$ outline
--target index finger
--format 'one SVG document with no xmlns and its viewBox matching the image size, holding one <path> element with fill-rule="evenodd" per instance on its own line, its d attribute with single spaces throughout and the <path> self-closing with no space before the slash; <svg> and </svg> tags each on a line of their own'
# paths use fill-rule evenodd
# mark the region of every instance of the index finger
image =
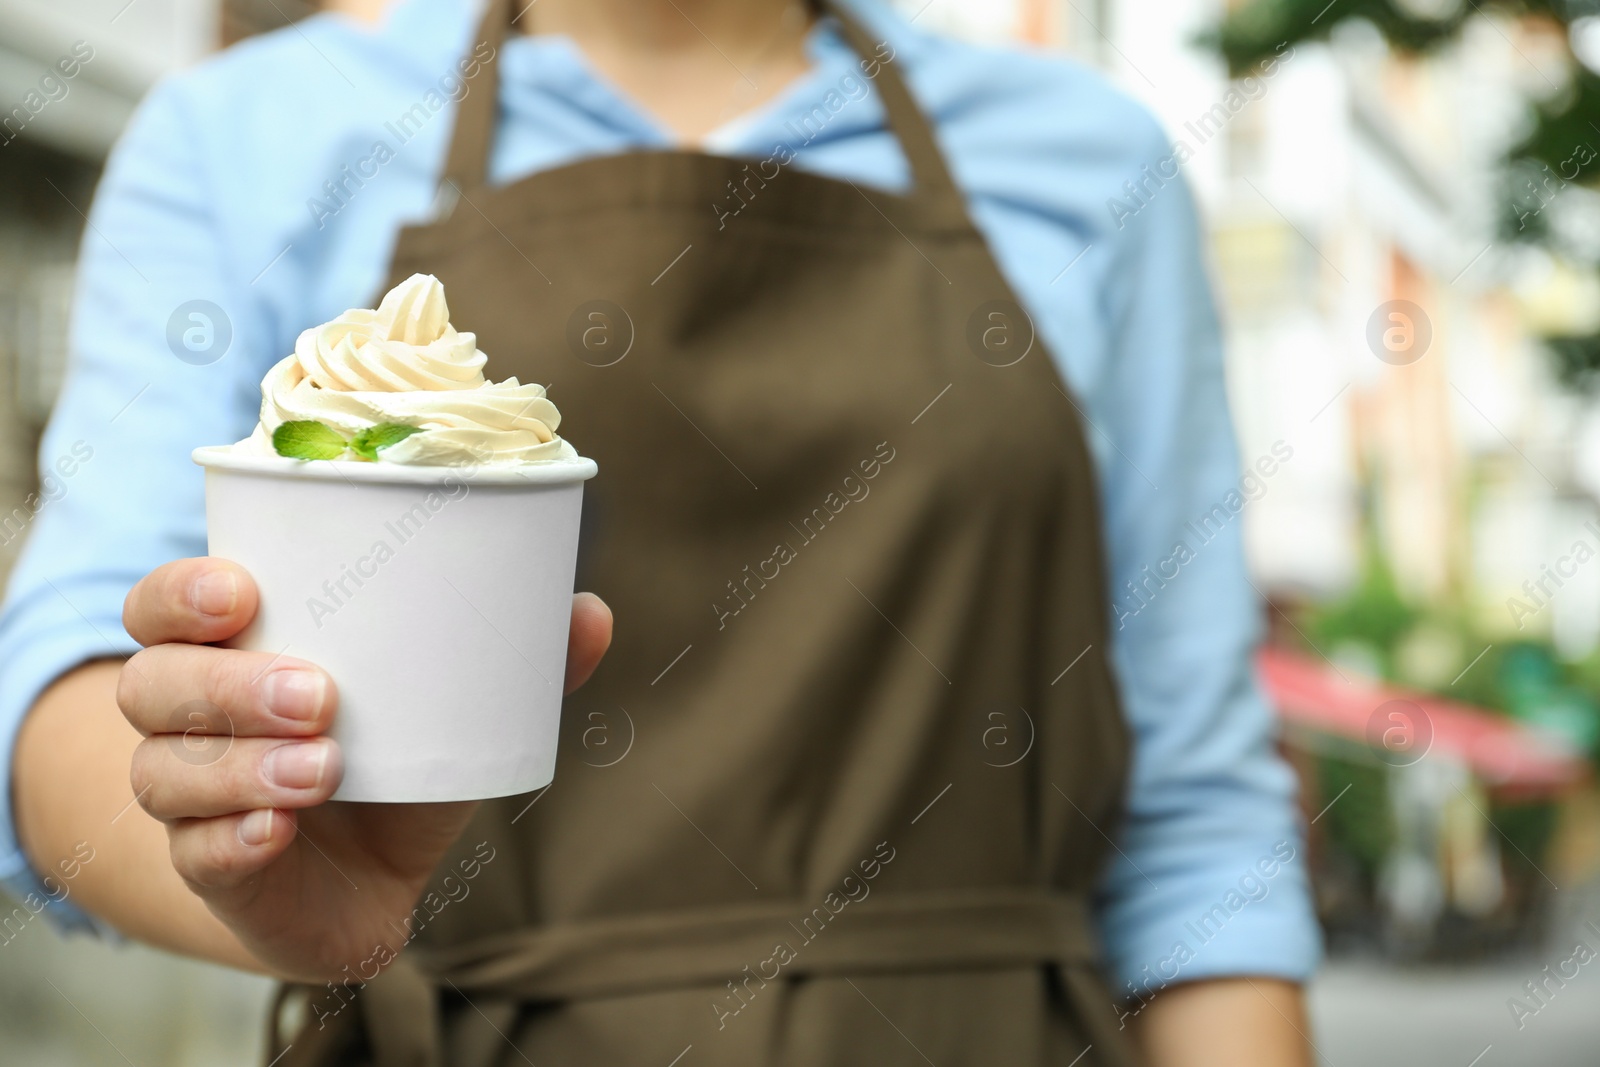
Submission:
<svg viewBox="0 0 1600 1067">
<path fill-rule="evenodd" d="M 235 562 L 211 557 L 198 557 L 174 561 L 153 570 L 135 585 L 124 602 L 123 626 L 138 643 L 145 646 L 172 643 L 204 644 L 224 640 L 240 632 L 253 618 L 258 604 L 256 588 L 248 573 Z"/>
</svg>

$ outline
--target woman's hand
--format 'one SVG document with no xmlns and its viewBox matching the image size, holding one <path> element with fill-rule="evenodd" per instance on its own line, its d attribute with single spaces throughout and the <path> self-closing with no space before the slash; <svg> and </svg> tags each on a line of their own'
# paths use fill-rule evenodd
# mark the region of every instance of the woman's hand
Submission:
<svg viewBox="0 0 1600 1067">
<path fill-rule="evenodd" d="M 284 977 L 321 982 L 339 977 L 340 968 L 370 960 L 382 945 L 398 951 L 397 933 L 446 849 L 459 837 L 477 804 L 327 804 L 343 773 L 339 746 L 326 735 L 337 711 L 337 684 L 313 663 L 265 653 L 210 647 L 240 632 L 256 614 L 257 594 L 249 575 L 229 561 L 198 557 L 168 564 L 147 575 L 129 594 L 123 611 L 126 629 L 144 648 L 121 668 L 116 701 L 127 720 L 143 737 L 132 757 L 131 782 L 137 802 L 166 827 L 172 865 L 187 885 L 265 967 Z M 581 594 L 574 598 L 566 683 L 569 692 L 587 680 L 611 641 L 611 614 L 597 596 Z"/>
</svg>

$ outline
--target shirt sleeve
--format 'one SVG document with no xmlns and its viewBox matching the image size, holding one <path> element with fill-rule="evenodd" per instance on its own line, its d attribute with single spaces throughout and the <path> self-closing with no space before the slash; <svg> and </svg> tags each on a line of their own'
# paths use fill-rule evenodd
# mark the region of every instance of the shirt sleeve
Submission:
<svg viewBox="0 0 1600 1067">
<path fill-rule="evenodd" d="M 248 303 L 212 216 L 194 125 L 186 120 L 182 93 L 170 82 L 149 95 L 110 157 L 87 221 L 77 272 L 67 379 L 39 452 L 40 490 L 0 520 L 0 538 L 27 537 L 0 618 L 0 879 L 14 895 L 38 898 L 51 871 L 31 871 L 16 837 L 10 782 L 14 743 L 21 721 L 42 691 L 65 672 L 91 659 L 129 655 L 137 646 L 120 624 L 123 599 L 139 577 L 168 560 L 205 553 L 203 479 L 188 455 L 194 446 L 236 441 L 253 420 L 255 371 L 246 338 L 261 332 L 248 318 Z M 70 904 L 70 884 L 57 876 L 46 912 L 74 926 L 85 920 Z"/>
<path fill-rule="evenodd" d="M 1293 457 L 1291 435 L 1242 467 L 1228 411 L 1220 337 L 1192 198 L 1164 136 L 1153 130 L 1145 156 L 1141 197 L 1126 200 L 1106 304 L 1112 338 L 1109 365 L 1087 401 L 1101 449 L 1111 611 L 1111 659 L 1135 745 L 1126 812 L 1099 902 L 1102 937 L 1117 995 L 1142 1001 L 1172 983 L 1234 974 L 1305 980 L 1319 961 L 1320 937 L 1311 903 L 1295 776 L 1275 749 L 1276 725 L 1252 663 L 1263 621 L 1262 606 L 1246 571 L 1241 532 L 1251 502 L 1272 489 L 1269 473 Z"/>
</svg>

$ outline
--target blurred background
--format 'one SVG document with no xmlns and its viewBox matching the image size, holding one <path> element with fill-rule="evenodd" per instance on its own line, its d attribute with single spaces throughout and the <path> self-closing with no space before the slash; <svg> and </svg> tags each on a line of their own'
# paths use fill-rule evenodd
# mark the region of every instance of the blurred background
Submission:
<svg viewBox="0 0 1600 1067">
<path fill-rule="evenodd" d="M 1269 604 L 1271 635 L 1260 665 L 1282 720 L 1283 746 L 1299 772 L 1330 962 L 1312 987 L 1313 1035 L 1323 1064 L 1371 1067 L 1579 1066 L 1600 1063 L 1600 943 L 1600 800 L 1592 774 L 1600 740 L 1600 81 L 1600 0 L 1245 0 L 910 0 L 898 4 L 922 24 L 964 37 L 1062 52 L 1101 69 L 1160 116 L 1201 206 L 1229 344 L 1230 386 L 1243 456 L 1265 455 L 1281 440 L 1294 454 L 1243 507 L 1254 579 Z M 155 80 L 225 44 L 311 13 L 301 0 L 0 0 L 0 106 L 0 173 L 0 513 L 33 490 L 32 455 L 63 370 L 74 258 L 101 161 L 136 102 Z M 258 1054 L 267 982 L 30 923 L 0 932 L 0 1060 L 32 1064 L 241 1065 Z M 23 101 L 76 40 L 94 48 L 66 95 L 34 110 Z M 10 565 L 22 531 L 0 514 L 0 573 Z M 1131 213 L 1156 185 L 1149 181 L 1106 209 Z"/>
</svg>

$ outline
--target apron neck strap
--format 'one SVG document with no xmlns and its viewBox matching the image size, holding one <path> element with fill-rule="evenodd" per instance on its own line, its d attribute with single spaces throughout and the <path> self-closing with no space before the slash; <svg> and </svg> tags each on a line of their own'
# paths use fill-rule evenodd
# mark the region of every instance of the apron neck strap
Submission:
<svg viewBox="0 0 1600 1067">
<path fill-rule="evenodd" d="M 914 184 L 908 196 L 943 221 L 965 224 L 967 217 L 962 198 L 937 143 L 932 125 L 913 97 L 899 71 L 897 59 L 882 61 L 875 60 L 885 42 L 875 40 L 840 0 L 821 0 L 821 8 L 839 22 L 843 38 L 859 59 L 876 61 L 878 73 L 874 79 L 885 111 L 887 127 L 897 139 L 910 167 Z"/>
<path fill-rule="evenodd" d="M 444 214 L 448 214 L 461 190 L 477 191 L 486 185 L 487 161 L 492 142 L 499 86 L 498 60 L 511 23 L 511 0 L 489 0 L 474 38 L 473 53 L 486 44 L 490 47 L 490 57 L 482 62 L 477 85 L 460 100 L 440 190 L 440 202 Z"/>
<path fill-rule="evenodd" d="M 477 85 L 460 101 L 440 193 L 446 214 L 462 190 L 476 191 L 487 186 L 487 162 L 493 138 L 499 82 L 498 59 L 511 24 L 513 0 L 490 0 L 474 41 L 492 46 L 491 58 L 483 62 Z M 885 110 L 888 128 L 896 136 L 910 166 L 914 185 L 908 196 L 944 224 L 965 223 L 966 215 L 962 199 L 937 145 L 932 126 L 914 100 L 893 60 L 878 61 L 875 81 Z M 880 45 L 838 0 L 821 0 L 821 9 L 837 19 L 846 42 L 861 59 L 877 58 Z"/>
</svg>

